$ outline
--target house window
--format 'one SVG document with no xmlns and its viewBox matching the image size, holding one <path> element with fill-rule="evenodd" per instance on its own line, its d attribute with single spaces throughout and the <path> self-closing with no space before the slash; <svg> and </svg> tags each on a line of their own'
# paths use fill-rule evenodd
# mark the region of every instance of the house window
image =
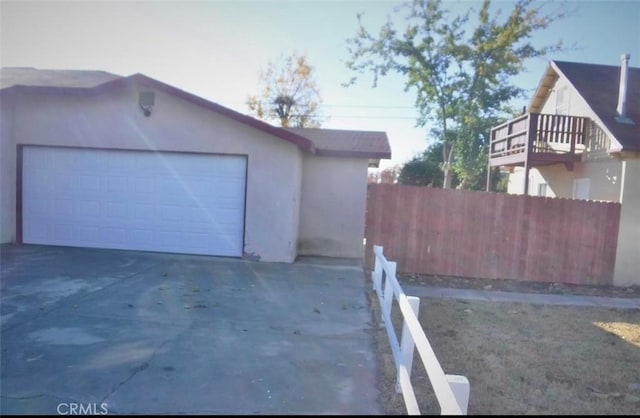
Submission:
<svg viewBox="0 0 640 418">
<path fill-rule="evenodd" d="M 545 197 L 547 193 L 547 183 L 539 183 L 538 185 L 537 196 L 540 196 Z"/>
<path fill-rule="evenodd" d="M 573 199 L 581 199 L 585 200 L 589 199 L 590 189 L 590 178 L 581 178 L 579 179 L 574 179 L 573 186 Z"/>
</svg>

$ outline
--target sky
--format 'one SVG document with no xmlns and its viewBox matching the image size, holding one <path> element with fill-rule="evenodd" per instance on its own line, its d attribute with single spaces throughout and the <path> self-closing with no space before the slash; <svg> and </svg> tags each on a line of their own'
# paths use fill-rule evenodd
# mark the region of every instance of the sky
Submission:
<svg viewBox="0 0 640 418">
<path fill-rule="evenodd" d="M 374 89 L 371 75 L 359 75 L 357 83 L 349 88 L 342 85 L 355 75 L 344 65 L 349 56 L 346 40 L 354 36 L 358 27 L 357 14 L 363 12 L 363 24 L 375 34 L 388 17 L 402 27 L 404 18 L 393 10 L 402 2 L 383 0 L 295 0 L 107 1 L 16 1 L 0 0 L 0 66 L 57 69 L 101 70 L 124 76 L 141 73 L 247 115 L 246 97 L 258 92 L 260 71 L 266 69 L 268 63 L 295 51 L 306 56 L 313 67 L 323 102 L 324 128 L 386 131 L 392 150 L 392 160 L 381 160 L 380 169 L 404 163 L 429 145 L 429 126 L 416 128 L 415 94 L 404 91 L 404 79 L 397 75 L 385 76 Z M 574 12 L 568 17 L 557 21 L 533 38 L 534 44 L 545 45 L 561 40 L 573 48 L 560 53 L 526 62 L 526 70 L 512 81 L 532 93 L 551 59 L 619 66 L 621 53 L 630 53 L 630 66 L 640 67 L 640 0 L 576 0 L 571 1 L 549 1 L 549 11 L 561 6 Z M 480 0 L 444 0 L 445 7 L 454 15 L 480 6 Z M 514 4 L 512 0 L 494 0 L 491 7 L 506 16 Z M 527 97 L 513 101 L 514 108 L 520 108 L 529 102 Z"/>
</svg>

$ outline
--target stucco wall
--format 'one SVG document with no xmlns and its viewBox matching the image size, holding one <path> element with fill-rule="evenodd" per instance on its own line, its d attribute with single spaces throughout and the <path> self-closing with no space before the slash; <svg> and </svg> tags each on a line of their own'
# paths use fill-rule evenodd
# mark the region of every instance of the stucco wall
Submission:
<svg viewBox="0 0 640 418">
<path fill-rule="evenodd" d="M 547 183 L 546 197 L 573 198 L 573 190 L 574 180 L 585 178 L 589 179 L 589 200 L 597 200 L 619 202 L 621 187 L 621 180 L 622 162 L 618 159 L 610 157 L 609 158 L 574 164 L 574 171 L 569 171 L 561 164 L 530 169 L 529 194 L 537 196 L 538 184 Z M 508 193 L 515 194 L 523 194 L 524 184 L 524 172 L 523 168 L 518 168 L 509 176 Z"/>
<path fill-rule="evenodd" d="M 544 172 L 535 168 L 531 168 L 529 172 L 529 187 L 528 194 L 531 195 L 538 196 L 538 188 L 541 183 L 547 183 L 547 188 L 544 196 L 549 197 L 558 197 L 558 190 L 563 190 L 563 185 L 561 181 L 552 181 L 551 177 L 560 169 L 561 174 L 565 174 L 564 166 L 552 166 L 550 167 L 545 167 Z M 524 169 L 521 167 L 515 167 L 513 172 L 509 174 L 507 192 L 510 194 L 524 194 Z M 566 178 L 563 182 L 567 182 Z"/>
<path fill-rule="evenodd" d="M 291 220 L 294 232 L 294 236 L 295 242 L 293 243 L 293 247 L 295 251 L 295 255 L 294 257 L 298 255 L 298 251 L 300 230 L 300 215 L 302 204 L 303 177 L 304 173 L 304 156 L 302 153 L 300 157 L 296 160 L 297 170 L 300 174 L 296 178 L 297 181 L 295 186 L 296 188 L 296 196 L 294 204 L 295 205 L 294 212 L 294 216 Z"/>
<path fill-rule="evenodd" d="M 296 256 L 296 233 L 302 171 L 302 153 L 296 145 L 237 122 L 204 108 L 171 95 L 156 90 L 155 104 L 151 117 L 145 117 L 138 106 L 138 90 L 124 88 L 97 95 L 60 95 L 31 93 L 18 99 L 15 106 L 14 135 L 18 144 L 29 144 L 99 148 L 174 151 L 248 155 L 244 252 L 266 261 L 292 262 Z"/>
<path fill-rule="evenodd" d="M 16 158 L 15 145 L 12 134 L 13 126 L 12 120 L 13 108 L 9 95 L 5 92 L 0 98 L 0 229 L 0 243 L 7 243 L 15 241 L 16 236 L 15 221 L 15 217 L 16 197 L 15 192 Z"/>
<path fill-rule="evenodd" d="M 615 270 L 614 271 L 614 285 L 623 286 L 632 285 L 640 285 L 640 184 L 637 179 L 640 179 L 640 159 L 625 159 L 622 171 L 624 186 L 621 197 L 621 213 L 617 247 Z"/>
<path fill-rule="evenodd" d="M 595 160 L 583 163 L 576 164 L 573 174 L 573 178 L 578 179 L 585 178 L 589 179 L 589 200 L 602 200 L 606 201 L 619 202 L 621 186 L 621 178 L 622 164 L 621 160 L 609 156 L 608 158 Z M 571 183 L 571 188 L 567 197 L 571 197 L 573 190 L 573 186 Z"/>
<path fill-rule="evenodd" d="M 312 255 L 353 258 L 364 258 L 363 248 L 367 189 L 367 159 L 324 157 L 305 155 L 304 162 L 298 253 L 302 255 Z"/>
<path fill-rule="evenodd" d="M 547 183 L 547 197 L 552 197 L 571 198 L 573 193 L 573 181 L 575 177 L 575 171 L 568 171 L 565 166 L 561 164 L 562 165 L 554 165 L 539 168 L 540 181 L 543 181 Z"/>
<path fill-rule="evenodd" d="M 550 166 L 535 168 L 531 168 L 529 172 L 529 195 L 538 196 L 539 185 L 543 183 L 547 183 L 545 197 L 565 197 L 570 198 L 572 193 L 572 183 L 573 181 L 572 172 L 567 171 L 564 165 L 554 165 Z M 508 193 L 513 194 L 524 194 L 524 169 L 521 167 L 516 167 L 509 177 L 508 186 Z"/>
</svg>

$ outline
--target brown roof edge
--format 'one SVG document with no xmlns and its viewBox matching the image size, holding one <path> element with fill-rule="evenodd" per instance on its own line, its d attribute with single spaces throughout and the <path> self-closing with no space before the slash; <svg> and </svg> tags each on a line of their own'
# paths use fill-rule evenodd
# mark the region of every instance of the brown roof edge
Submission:
<svg viewBox="0 0 640 418">
<path fill-rule="evenodd" d="M 317 148 L 315 154 L 319 156 L 346 157 L 363 158 L 363 157 L 373 159 L 391 159 L 391 152 L 375 152 L 359 151 L 339 150 L 335 150 L 323 149 Z"/>
</svg>

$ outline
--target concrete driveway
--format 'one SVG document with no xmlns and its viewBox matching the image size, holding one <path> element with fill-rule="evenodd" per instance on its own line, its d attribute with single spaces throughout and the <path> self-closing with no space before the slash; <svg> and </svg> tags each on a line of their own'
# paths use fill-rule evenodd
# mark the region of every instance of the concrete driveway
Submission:
<svg viewBox="0 0 640 418">
<path fill-rule="evenodd" d="M 299 262 L 292 264 L 255 262 L 236 259 L 137 252 L 4 244 L 1 248 L 1 372 L 0 389 L 2 414 L 69 414 L 75 412 L 141 414 L 382 414 L 378 401 L 378 374 L 370 307 L 365 296 L 368 285 L 361 267 L 340 263 Z"/>
</svg>

